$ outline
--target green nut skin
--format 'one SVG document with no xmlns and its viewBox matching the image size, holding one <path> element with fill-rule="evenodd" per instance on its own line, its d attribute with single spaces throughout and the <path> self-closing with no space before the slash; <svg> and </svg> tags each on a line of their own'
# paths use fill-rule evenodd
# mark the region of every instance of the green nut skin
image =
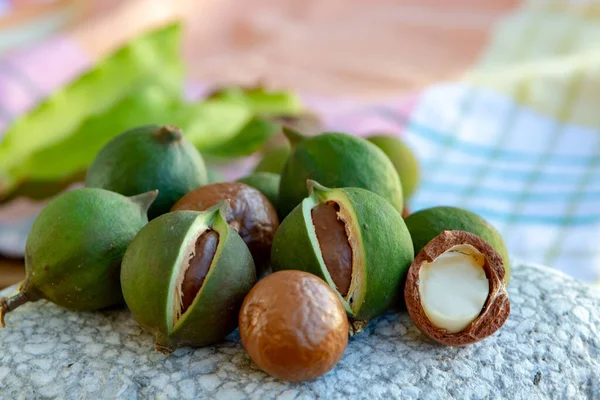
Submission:
<svg viewBox="0 0 600 400">
<path fill-rule="evenodd" d="M 237 326 L 238 313 L 244 298 L 256 281 L 255 267 L 250 252 L 241 238 L 225 221 L 220 210 L 215 207 L 205 212 L 177 211 L 163 215 L 150 222 L 134 239 L 126 252 L 121 273 L 121 282 L 126 303 L 136 320 L 146 331 L 154 335 L 157 350 L 167 353 L 182 345 L 198 347 L 216 343 L 232 332 Z M 198 236 L 209 227 L 219 233 L 219 243 L 207 275 L 194 301 L 183 315 L 176 321 L 177 282 L 189 258 L 190 252 Z"/>
<path fill-rule="evenodd" d="M 341 133 L 325 133 L 314 137 L 306 138 L 294 132 L 285 129 L 286 134 L 292 143 L 293 151 L 288 159 L 281 176 L 279 204 L 280 215 L 286 215 L 298 205 L 308 194 L 306 184 L 308 179 L 315 180 L 328 187 L 356 187 L 366 189 L 378 194 L 390 202 L 395 209 L 402 213 L 404 203 L 400 178 L 389 158 L 378 147 L 364 139 Z"/>
<path fill-rule="evenodd" d="M 280 175 L 268 172 L 259 172 L 257 173 L 253 173 L 243 178 L 237 180 L 237 182 L 244 183 L 258 190 L 277 208 L 279 193 Z"/>
<path fill-rule="evenodd" d="M 207 171 L 202 157 L 193 145 L 183 137 L 180 128 L 173 126 L 148 125 L 129 130 L 114 138 L 102 148 L 88 169 L 85 185 L 109 190 L 129 196 L 155 189 L 159 190 L 159 196 L 149 211 L 150 220 L 169 211 L 173 204 L 190 191 L 208 183 Z"/>
<path fill-rule="evenodd" d="M 388 135 L 377 135 L 367 138 L 368 141 L 374 144 L 378 147 L 390 158 L 400 177 L 402 184 L 403 194 L 406 201 L 413 195 L 419 184 L 420 173 L 420 169 L 418 161 L 412 150 L 402 141 L 396 137 Z"/>
<path fill-rule="evenodd" d="M 308 185 L 313 187 L 309 196 L 289 214 L 280 226 L 273 241 L 271 259 L 274 271 L 285 270 L 300 270 L 314 274 L 325 280 L 340 297 L 348 314 L 354 322 L 364 323 L 381 314 L 391 306 L 402 299 L 402 288 L 410 265 L 414 258 L 413 245 L 407 228 L 399 212 L 386 200 L 380 196 L 365 189 L 351 188 L 327 189 L 311 181 Z M 352 282 L 348 294 L 345 299 L 336 288 L 324 262 L 311 217 L 311 209 L 330 200 L 334 201 L 347 211 L 350 221 L 346 221 L 352 228 L 361 259 L 360 268 L 352 270 Z"/>
<path fill-rule="evenodd" d="M 25 302 L 44 299 L 64 308 L 75 311 L 92 311 L 123 303 L 119 275 L 122 258 L 130 242 L 147 221 L 146 215 L 148 208 L 157 195 L 156 191 L 146 193 L 130 198 L 102 189 L 83 188 L 64 193 L 51 201 L 45 206 L 34 222 L 27 239 L 25 252 L 26 276 L 17 294 L 9 299 L 2 299 L 1 317 Z"/>
<path fill-rule="evenodd" d="M 480 237 L 486 241 L 499 253 L 503 260 L 506 272 L 505 281 L 508 282 L 510 278 L 510 260 L 504 240 L 498 231 L 484 219 L 478 215 L 467 210 L 455 207 L 445 206 L 439 206 L 421 210 L 410 215 L 405 220 L 406 224 L 410 232 L 414 246 L 415 254 L 418 254 L 422 248 L 434 238 L 446 230 L 457 230 L 470 232 Z"/>
<path fill-rule="evenodd" d="M 262 172 L 268 172 L 277 174 L 281 174 L 288 158 L 291 152 L 290 145 L 276 147 L 266 151 L 254 170 L 255 173 Z"/>
</svg>

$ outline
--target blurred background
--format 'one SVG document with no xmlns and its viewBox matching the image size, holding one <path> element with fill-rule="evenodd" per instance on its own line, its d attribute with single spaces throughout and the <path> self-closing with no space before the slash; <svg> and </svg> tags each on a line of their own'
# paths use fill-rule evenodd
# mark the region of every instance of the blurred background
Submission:
<svg viewBox="0 0 600 400">
<path fill-rule="evenodd" d="M 453 205 L 475 211 L 501 230 L 514 260 L 547 265 L 591 284 L 600 281 L 600 6 L 597 2 L 477 0 L 381 0 L 369 2 L 354 0 L 102 0 L 0 0 L 0 288 L 22 280 L 24 240 L 36 214 L 52 195 L 79 184 L 95 152 L 112 137 L 133 126 L 150 123 L 179 123 L 222 180 L 243 176 L 255 165 L 259 153 L 279 144 L 278 137 L 267 133 L 257 121 L 285 120 L 310 133 L 333 129 L 363 136 L 378 132 L 397 135 L 416 153 L 422 171 L 419 187 L 408 203 L 412 211 L 436 205 Z"/>
</svg>

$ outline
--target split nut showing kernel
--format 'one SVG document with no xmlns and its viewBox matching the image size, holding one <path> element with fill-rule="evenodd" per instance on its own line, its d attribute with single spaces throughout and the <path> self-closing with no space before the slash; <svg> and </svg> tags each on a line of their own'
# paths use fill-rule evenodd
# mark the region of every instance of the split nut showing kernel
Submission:
<svg viewBox="0 0 600 400">
<path fill-rule="evenodd" d="M 351 320 L 353 333 L 359 332 L 370 320 L 380 315 L 399 300 L 406 275 L 414 255 L 412 242 L 407 228 L 398 211 L 383 197 L 362 188 L 327 188 L 311 180 L 307 182 L 309 194 L 284 220 L 274 236 L 271 261 L 274 271 L 287 270 L 301 270 L 316 275 L 325 281 L 339 296 Z"/>
<path fill-rule="evenodd" d="M 140 231 L 129 246 L 123 260 L 121 275 L 121 281 L 124 298 L 135 319 L 147 331 L 154 335 L 157 350 L 168 353 L 180 346 L 202 347 L 220 341 L 237 327 L 237 316 L 243 300 L 256 281 L 255 269 L 250 252 L 237 232 L 225 222 L 225 202 L 204 212 L 178 211 L 165 214 L 153 220 Z"/>
<path fill-rule="evenodd" d="M 505 271 L 501 256 L 485 241 L 472 233 L 461 231 L 444 231 L 428 243 L 419 253 L 413 262 L 409 270 L 405 287 L 405 300 L 408 311 L 418 329 L 431 339 L 445 345 L 458 346 L 474 343 L 494 334 L 506 321 L 510 312 L 510 303 L 505 287 Z"/>
</svg>

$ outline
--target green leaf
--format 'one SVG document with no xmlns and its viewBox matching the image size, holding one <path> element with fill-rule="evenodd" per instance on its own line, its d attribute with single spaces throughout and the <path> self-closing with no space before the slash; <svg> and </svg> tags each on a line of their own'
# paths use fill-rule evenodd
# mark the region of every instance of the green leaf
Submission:
<svg viewBox="0 0 600 400">
<path fill-rule="evenodd" d="M 278 125 L 266 121 L 256 120 L 246 106 L 219 100 L 211 100 L 189 105 L 173 98 L 162 86 L 149 85 L 100 114 L 89 118 L 75 130 L 62 140 L 44 148 L 34 151 L 9 170 L 7 175 L 3 177 L 3 185 L 0 189 L 0 200 L 5 201 L 19 195 L 37 198 L 42 198 L 55 193 L 81 177 L 99 150 L 111 139 L 122 132 L 137 126 L 151 124 L 173 124 L 181 127 L 186 137 L 201 150 L 222 157 L 234 157 L 250 154 L 257 149 L 278 129 Z"/>
<path fill-rule="evenodd" d="M 140 125 L 147 124 L 168 122 L 168 116 L 172 101 L 171 96 L 160 86 L 150 86 L 140 90 L 133 95 L 123 100 L 104 112 L 89 118 L 75 130 L 60 141 L 34 151 L 9 170 L 2 179 L 4 185 L 0 189 L 0 199 L 6 200 L 6 196 L 14 197 L 19 194 L 35 198 L 44 198 L 46 193 L 53 194 L 53 190 L 59 191 L 64 185 L 56 185 L 57 181 L 62 181 L 70 183 L 74 180 L 73 176 L 80 177 L 100 149 L 111 139 L 126 129 Z M 16 189 L 18 193 L 11 193 Z"/>
<path fill-rule="evenodd" d="M 280 126 L 268 120 L 254 117 L 233 137 L 229 140 L 220 144 L 202 149 L 204 154 L 216 157 L 227 158 L 248 156 L 258 151 L 271 136 L 280 132 Z"/>
<path fill-rule="evenodd" d="M 252 88 L 226 87 L 213 93 L 209 98 L 222 100 L 245 105 L 255 114 L 267 116 L 284 115 L 296 115 L 302 111 L 301 101 L 298 96 L 290 92 L 284 91 L 276 91 L 268 92 L 260 87 Z"/>
<path fill-rule="evenodd" d="M 220 100 L 213 99 L 189 105 L 183 104 L 176 105 L 173 115 L 174 123 L 180 126 L 184 131 L 185 136 L 189 140 L 201 151 L 208 148 L 215 147 L 227 142 L 237 134 L 252 118 L 253 114 L 247 106 Z"/>
<path fill-rule="evenodd" d="M 133 93 L 145 87 L 149 82 L 162 87 L 168 92 L 178 95 L 182 91 L 183 77 L 182 59 L 179 55 L 180 29 L 178 25 L 169 25 L 134 40 L 98 64 L 91 70 L 67 86 L 51 95 L 36 108 L 9 127 L 0 146 L 0 177 L 7 179 L 8 171 L 15 167 L 34 152 L 58 142 L 69 136 L 89 117 L 104 112 Z"/>
<path fill-rule="evenodd" d="M 64 177 L 78 171 L 85 170 L 100 149 L 111 139 L 126 129 L 140 125 L 168 123 L 169 110 L 172 105 L 171 97 L 159 86 L 145 88 L 135 95 L 120 102 L 105 112 L 90 118 L 71 134 L 63 140 L 33 153 L 25 159 L 16 167 L 11 170 L 11 175 L 20 179 L 49 180 Z"/>
</svg>

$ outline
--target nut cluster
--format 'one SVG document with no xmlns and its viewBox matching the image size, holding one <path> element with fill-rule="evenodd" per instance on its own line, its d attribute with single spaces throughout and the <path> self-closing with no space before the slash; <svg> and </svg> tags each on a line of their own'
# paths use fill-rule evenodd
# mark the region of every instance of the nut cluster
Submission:
<svg viewBox="0 0 600 400">
<path fill-rule="evenodd" d="M 285 127 L 284 134 L 291 143 L 281 151 L 268 151 L 256 169 L 264 172 L 235 181 L 208 184 L 208 173 L 202 157 L 177 126 L 144 126 L 120 134 L 101 150 L 88 173 L 86 188 L 61 195 L 48 204 L 35 223 L 27 243 L 27 276 L 16 296 L 0 300 L 0 323 L 4 324 L 5 315 L 26 302 L 44 299 L 72 310 L 93 311 L 125 301 L 135 320 L 154 337 L 157 350 L 168 353 L 181 346 L 205 346 L 217 343 L 239 327 L 242 344 L 257 366 L 276 378 L 289 381 L 310 381 L 328 372 L 341 360 L 350 335 L 403 301 L 416 327 L 433 341 L 454 347 L 477 342 L 495 333 L 509 317 L 510 307 L 505 280 L 509 274 L 504 244 L 498 233 L 481 218 L 467 211 L 446 207 L 409 214 L 406 199 L 417 188 L 419 167 L 409 148 L 394 137 L 377 135 L 369 141 L 341 133 L 327 133 L 306 137 Z"/>
</svg>

